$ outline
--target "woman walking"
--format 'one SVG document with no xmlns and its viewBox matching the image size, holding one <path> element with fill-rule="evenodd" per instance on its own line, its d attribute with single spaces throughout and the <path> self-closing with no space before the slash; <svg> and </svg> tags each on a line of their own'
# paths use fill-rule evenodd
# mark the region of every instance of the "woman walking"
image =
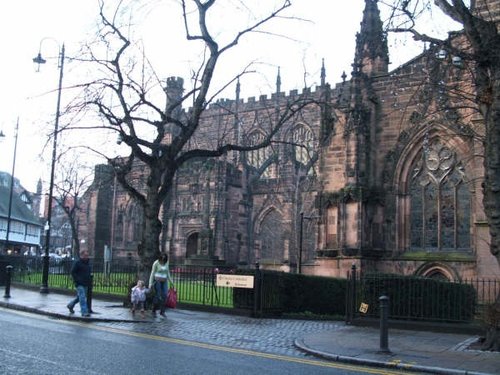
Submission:
<svg viewBox="0 0 500 375">
<path fill-rule="evenodd" d="M 149 288 L 153 289 L 155 292 L 153 303 L 153 316 L 156 316 L 156 312 L 159 306 L 161 316 L 165 317 L 165 302 L 167 297 L 168 289 L 168 281 L 173 285 L 173 280 L 170 273 L 169 268 L 169 264 L 168 255 L 165 253 L 161 253 L 159 257 L 153 264 L 149 280 Z"/>
</svg>

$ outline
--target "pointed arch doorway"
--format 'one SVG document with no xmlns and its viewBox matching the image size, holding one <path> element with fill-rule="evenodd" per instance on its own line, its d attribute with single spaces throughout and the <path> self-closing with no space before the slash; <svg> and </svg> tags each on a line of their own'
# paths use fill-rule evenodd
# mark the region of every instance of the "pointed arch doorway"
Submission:
<svg viewBox="0 0 500 375">
<path fill-rule="evenodd" d="M 195 257 L 198 253 L 199 239 L 199 234 L 200 233 L 196 232 L 189 235 L 186 241 L 186 257 L 187 259 Z"/>
</svg>

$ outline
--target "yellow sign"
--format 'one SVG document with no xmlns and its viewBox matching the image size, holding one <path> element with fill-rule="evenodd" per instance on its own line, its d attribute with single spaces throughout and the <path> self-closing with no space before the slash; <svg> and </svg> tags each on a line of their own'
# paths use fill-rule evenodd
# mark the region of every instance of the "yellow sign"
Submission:
<svg viewBox="0 0 500 375">
<path fill-rule="evenodd" d="M 359 310 L 362 313 L 367 313 L 369 305 L 365 303 L 361 303 Z"/>
<path fill-rule="evenodd" d="M 253 289 L 254 285 L 254 276 L 238 275 L 221 274 L 217 274 L 216 282 L 216 286 L 221 287 L 245 288 Z"/>
</svg>

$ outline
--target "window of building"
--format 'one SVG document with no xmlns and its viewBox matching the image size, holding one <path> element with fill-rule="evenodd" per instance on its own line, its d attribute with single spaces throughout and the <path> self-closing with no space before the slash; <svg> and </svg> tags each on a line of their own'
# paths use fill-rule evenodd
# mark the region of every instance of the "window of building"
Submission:
<svg viewBox="0 0 500 375">
<path fill-rule="evenodd" d="M 304 125 L 300 124 L 295 127 L 292 132 L 293 152 L 294 157 L 295 161 L 303 166 L 306 166 L 310 163 L 312 154 L 314 149 L 314 137 L 313 133 L 310 128 Z"/>
<path fill-rule="evenodd" d="M 121 244 L 123 240 L 124 220 L 124 214 L 122 209 L 119 209 L 117 216 L 115 230 L 115 242 Z"/>
<path fill-rule="evenodd" d="M 264 261 L 269 261 L 282 262 L 284 257 L 284 243 L 283 236 L 282 217 L 276 210 L 272 210 L 266 215 L 261 224 L 259 238 L 262 245 L 261 252 L 261 259 Z"/>
<path fill-rule="evenodd" d="M 11 221 L 10 227 L 10 231 L 13 233 L 24 235 L 25 233 L 25 224 L 24 224 L 21 222 L 15 221 Z"/>
<path fill-rule="evenodd" d="M 247 152 L 247 158 L 248 164 L 257 169 L 262 168 L 266 162 L 269 162 L 269 160 L 272 156 L 273 152 L 271 147 L 266 147 L 255 150 Z M 257 131 L 250 134 L 248 138 L 248 146 L 257 145 L 263 141 L 265 136 L 262 132 Z M 275 163 L 269 163 L 263 173 L 263 177 L 268 178 L 275 178 L 277 174 L 277 169 Z"/>
<path fill-rule="evenodd" d="M 39 235 L 39 228 L 40 227 L 29 224 L 28 223 L 26 234 L 29 236 L 35 237 Z"/>
<path fill-rule="evenodd" d="M 338 240 L 338 229 L 337 225 L 338 219 L 338 208 L 334 206 L 329 206 L 327 209 L 327 222 L 326 228 L 327 232 L 326 237 L 326 249 L 336 249 L 339 247 Z"/>
<path fill-rule="evenodd" d="M 436 143 L 425 152 L 422 152 L 422 158 L 412 167 L 413 174 L 411 178 L 409 190 L 411 206 L 410 216 L 411 220 L 411 230 L 410 241 L 412 249 L 420 249 L 428 251 L 445 250 L 461 250 L 470 248 L 471 194 L 466 183 L 462 164 L 457 159 L 456 154 L 446 147 Z"/>
</svg>

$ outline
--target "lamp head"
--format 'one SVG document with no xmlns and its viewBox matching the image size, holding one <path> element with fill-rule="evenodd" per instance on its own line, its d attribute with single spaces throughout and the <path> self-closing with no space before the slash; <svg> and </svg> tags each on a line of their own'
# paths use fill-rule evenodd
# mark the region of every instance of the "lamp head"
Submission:
<svg viewBox="0 0 500 375">
<path fill-rule="evenodd" d="M 45 64 L 46 62 L 46 60 L 42 58 L 40 51 L 37 56 L 33 58 L 33 62 L 39 64 Z"/>
<path fill-rule="evenodd" d="M 41 64 L 45 64 L 46 62 L 46 60 L 42 58 L 40 51 L 37 56 L 32 59 L 34 63 L 38 65 L 37 70 L 38 72 Z"/>
<path fill-rule="evenodd" d="M 1 129 L 0 131 L 0 138 L 4 138 L 5 136 L 5 135 Z"/>
</svg>

